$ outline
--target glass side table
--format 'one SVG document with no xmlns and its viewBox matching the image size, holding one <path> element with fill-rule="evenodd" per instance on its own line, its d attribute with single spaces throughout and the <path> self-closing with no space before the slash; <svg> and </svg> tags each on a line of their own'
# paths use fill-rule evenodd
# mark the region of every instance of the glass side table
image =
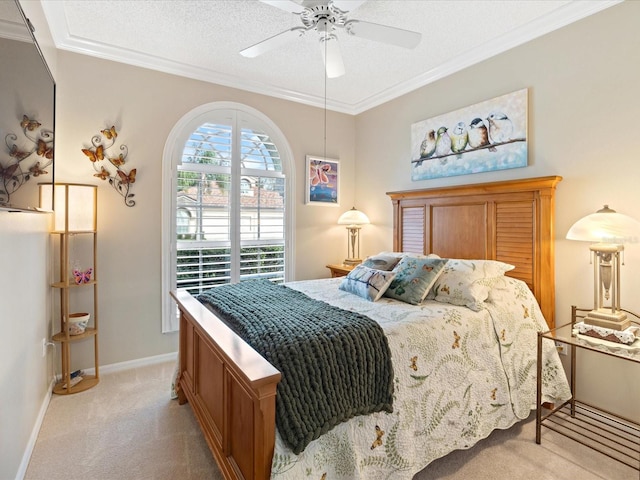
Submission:
<svg viewBox="0 0 640 480">
<path fill-rule="evenodd" d="M 640 471 L 640 423 L 620 416 L 579 400 L 576 394 L 576 371 L 578 367 L 576 353 L 578 348 L 617 358 L 622 362 L 633 362 L 638 369 L 636 378 L 640 381 L 640 337 L 628 345 L 579 334 L 575 326 L 591 309 L 582 309 L 572 306 L 571 322 L 564 324 L 545 332 L 538 333 L 537 353 L 536 443 L 541 444 L 541 432 L 543 426 Z M 560 405 L 542 405 L 542 341 L 552 341 L 562 345 L 569 350 L 570 362 L 570 386 L 573 397 Z M 635 313 L 625 310 L 632 321 L 632 326 L 640 328 L 640 317 Z"/>
</svg>

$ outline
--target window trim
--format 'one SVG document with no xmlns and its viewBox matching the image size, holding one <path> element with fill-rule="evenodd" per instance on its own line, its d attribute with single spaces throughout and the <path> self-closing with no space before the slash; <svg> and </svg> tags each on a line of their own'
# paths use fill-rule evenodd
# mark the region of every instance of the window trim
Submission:
<svg viewBox="0 0 640 480">
<path fill-rule="evenodd" d="M 282 170 L 285 176 L 285 281 L 289 281 L 293 278 L 295 253 L 295 165 L 291 147 L 283 133 L 273 121 L 261 112 L 247 105 L 235 102 L 222 101 L 203 104 L 186 113 L 174 126 L 168 136 L 164 146 L 162 162 L 162 216 L 161 220 L 162 238 L 162 252 L 170 252 L 170 255 L 161 255 L 162 296 L 162 333 L 176 332 L 179 327 L 176 317 L 176 305 L 168 293 L 176 288 L 175 280 L 176 274 L 175 255 L 176 217 L 175 213 L 176 205 L 175 193 L 177 186 L 176 170 L 181 158 L 185 143 L 195 129 L 222 110 L 234 110 L 241 114 L 248 114 L 263 123 L 262 127 L 268 132 L 278 148 L 282 164 Z"/>
</svg>

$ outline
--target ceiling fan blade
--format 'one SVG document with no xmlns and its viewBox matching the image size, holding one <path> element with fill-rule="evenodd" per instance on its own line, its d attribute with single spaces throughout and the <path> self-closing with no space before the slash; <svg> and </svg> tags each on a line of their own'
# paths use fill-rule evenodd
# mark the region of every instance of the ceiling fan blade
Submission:
<svg viewBox="0 0 640 480">
<path fill-rule="evenodd" d="M 345 11 L 350 12 L 356 9 L 361 5 L 367 1 L 365 0 L 333 0 L 333 5 L 339 9 Z"/>
<path fill-rule="evenodd" d="M 395 45 L 406 48 L 413 48 L 417 46 L 421 39 L 421 33 L 398 28 L 374 23 L 356 20 L 350 20 L 345 26 L 348 32 L 355 36 L 381 42 Z"/>
<path fill-rule="evenodd" d="M 294 27 L 290 29 L 275 35 L 240 51 L 240 54 L 245 57 L 252 58 L 256 57 L 268 51 L 276 48 L 287 43 L 293 39 L 298 37 L 305 33 L 306 29 L 299 27 Z"/>
<path fill-rule="evenodd" d="M 260 0 L 261 2 L 291 13 L 300 13 L 304 10 L 303 6 L 291 0 Z"/>
<path fill-rule="evenodd" d="M 345 69 L 339 44 L 335 37 L 327 37 L 325 40 L 320 42 L 324 62 L 326 70 L 326 74 L 328 78 L 336 78 L 345 74 Z"/>
</svg>

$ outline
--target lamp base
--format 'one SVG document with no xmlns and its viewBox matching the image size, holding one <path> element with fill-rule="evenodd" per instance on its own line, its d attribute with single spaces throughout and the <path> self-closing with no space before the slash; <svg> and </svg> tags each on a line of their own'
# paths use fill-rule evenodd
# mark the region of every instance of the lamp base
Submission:
<svg viewBox="0 0 640 480">
<path fill-rule="evenodd" d="M 611 310 L 601 308 L 596 310 L 593 310 L 584 317 L 583 321 L 587 324 L 619 331 L 625 330 L 632 325 L 627 317 L 626 313 L 620 311 L 616 312 L 612 312 Z"/>
<path fill-rule="evenodd" d="M 343 263 L 345 265 L 353 266 L 358 265 L 362 263 L 362 259 L 353 259 L 347 258 L 349 259 L 345 259 Z"/>
</svg>

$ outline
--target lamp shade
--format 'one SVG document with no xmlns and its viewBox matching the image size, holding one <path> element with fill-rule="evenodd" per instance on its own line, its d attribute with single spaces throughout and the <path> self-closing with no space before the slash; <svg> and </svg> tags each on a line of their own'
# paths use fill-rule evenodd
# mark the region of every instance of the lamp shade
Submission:
<svg viewBox="0 0 640 480">
<path fill-rule="evenodd" d="M 339 217 L 338 222 L 339 225 L 360 225 L 369 224 L 370 222 L 369 218 L 361 211 L 357 210 L 353 206 L 353 208 L 345 212 Z"/>
<path fill-rule="evenodd" d="M 54 211 L 54 231 L 63 232 L 79 232 L 94 231 L 96 228 L 96 204 L 97 188 L 95 185 L 73 184 L 62 184 L 56 183 L 55 185 L 49 184 L 40 184 L 40 193 L 41 207 L 45 209 Z M 53 196 L 50 192 L 54 188 Z M 50 204 L 53 197 L 53 205 Z"/>
<path fill-rule="evenodd" d="M 570 240 L 574 240 L 603 243 L 621 244 L 638 242 L 640 235 L 640 222 L 626 215 L 618 213 L 606 205 L 595 213 L 586 216 L 574 223 L 567 233 L 566 238 Z"/>
</svg>

